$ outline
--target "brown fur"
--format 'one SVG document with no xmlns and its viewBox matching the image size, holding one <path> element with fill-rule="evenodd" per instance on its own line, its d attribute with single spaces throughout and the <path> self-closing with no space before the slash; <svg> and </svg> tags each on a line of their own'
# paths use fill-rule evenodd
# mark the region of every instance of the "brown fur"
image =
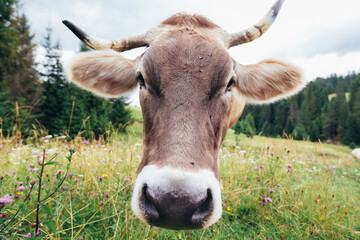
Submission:
<svg viewBox="0 0 360 240">
<path fill-rule="evenodd" d="M 142 108 L 144 120 L 144 150 L 143 159 L 139 167 L 138 172 L 145 166 L 151 164 L 162 166 L 170 165 L 177 168 L 195 171 L 206 169 L 213 171 L 216 177 L 220 178 L 217 160 L 218 153 L 227 131 L 239 118 L 244 108 L 245 102 L 261 103 L 270 102 L 295 93 L 303 87 L 301 72 L 298 68 L 280 61 L 270 60 L 247 66 L 242 66 L 232 59 L 221 42 L 217 26 L 205 18 L 197 15 L 177 14 L 163 22 L 164 25 L 180 26 L 178 29 L 171 28 L 163 31 L 160 36 L 156 38 L 143 55 L 134 61 L 128 60 L 117 53 L 109 51 L 100 51 L 81 54 L 74 62 L 72 69 L 72 78 L 79 85 L 103 96 L 119 96 L 132 89 L 136 86 L 137 71 L 143 75 L 146 85 L 140 89 L 140 101 Z M 236 81 L 229 91 L 226 87 L 231 78 Z"/>
<path fill-rule="evenodd" d="M 183 26 L 190 26 L 196 28 L 207 28 L 211 29 L 214 28 L 218 28 L 218 26 L 209 20 L 207 18 L 200 15 L 195 15 L 197 14 L 191 15 L 192 14 L 177 13 L 179 14 L 175 14 L 166 20 L 161 23 L 167 25 L 182 27 Z"/>
</svg>

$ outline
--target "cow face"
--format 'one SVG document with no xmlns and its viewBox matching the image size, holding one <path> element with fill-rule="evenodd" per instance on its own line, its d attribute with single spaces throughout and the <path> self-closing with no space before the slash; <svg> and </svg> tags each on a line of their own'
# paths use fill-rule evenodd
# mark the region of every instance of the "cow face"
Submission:
<svg viewBox="0 0 360 240">
<path fill-rule="evenodd" d="M 227 131 L 239 118 L 246 102 L 255 103 L 271 102 L 293 94 L 300 90 L 304 85 L 301 80 L 301 73 L 298 68 L 283 62 L 270 60 L 247 66 L 241 65 L 231 58 L 227 50 L 231 46 L 250 41 L 259 36 L 270 26 L 282 3 L 278 1 L 266 17 L 257 25 L 244 31 L 231 35 L 203 17 L 196 15 L 177 14 L 167 20 L 141 37 L 125 40 L 108 42 L 90 37 L 68 22 L 65 23 L 85 42 L 98 51 L 79 54 L 74 60 L 71 69 L 72 80 L 80 86 L 102 96 L 120 96 L 140 85 L 140 102 L 142 107 L 144 122 L 143 140 L 144 144 L 143 158 L 138 170 L 138 174 L 132 198 L 132 209 L 141 220 L 152 225 L 174 229 L 193 229 L 206 227 L 216 222 L 221 217 L 221 188 L 217 157 L 223 140 Z M 128 60 L 115 51 L 101 49 L 108 48 L 121 51 L 134 47 L 149 46 L 144 54 L 134 60 Z"/>
</svg>

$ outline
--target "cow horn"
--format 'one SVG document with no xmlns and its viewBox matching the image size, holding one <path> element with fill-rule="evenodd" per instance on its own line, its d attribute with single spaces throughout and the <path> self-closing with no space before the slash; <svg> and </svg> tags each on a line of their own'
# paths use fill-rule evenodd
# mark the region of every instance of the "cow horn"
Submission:
<svg viewBox="0 0 360 240">
<path fill-rule="evenodd" d="M 230 38 L 229 47 L 233 47 L 242 44 L 253 41 L 259 37 L 268 30 L 276 18 L 281 7 L 284 1 L 285 0 L 278 0 L 272 7 L 265 17 L 262 18 L 258 23 L 251 27 L 239 32 L 231 34 Z"/>
<path fill-rule="evenodd" d="M 127 39 L 113 40 L 107 40 L 101 39 L 91 36 L 87 34 L 82 30 L 70 22 L 66 20 L 61 21 L 83 42 L 88 46 L 93 49 L 96 50 L 109 49 L 113 49 L 114 51 L 121 52 L 132 49 L 145 46 L 149 46 L 149 44 L 147 43 L 145 34 Z"/>
</svg>

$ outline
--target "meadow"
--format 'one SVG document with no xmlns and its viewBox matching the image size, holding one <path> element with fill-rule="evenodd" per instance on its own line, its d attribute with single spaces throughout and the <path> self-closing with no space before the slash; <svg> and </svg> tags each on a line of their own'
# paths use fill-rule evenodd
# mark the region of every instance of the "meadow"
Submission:
<svg viewBox="0 0 360 240">
<path fill-rule="evenodd" d="M 136 177 L 136 170 L 142 158 L 142 126 L 140 122 L 128 127 L 127 132 L 105 140 L 86 140 L 79 137 L 71 141 L 63 137 L 47 136 L 38 139 L 21 142 L 10 139 L 0 139 L 0 199 L 9 194 L 10 202 L 0 204 L 0 239 L 360 239 L 360 162 L 352 157 L 349 148 L 341 146 L 288 139 L 275 139 L 258 136 L 251 138 L 241 135 L 235 135 L 231 129 L 224 142 L 219 159 L 222 184 L 223 216 L 217 223 L 207 229 L 188 231 L 177 231 L 162 229 L 145 225 L 133 215 L 130 205 L 132 190 Z M 39 180 L 43 168 L 41 190 L 39 195 Z M 37 211 L 37 200 L 42 199 Z M 34 234 L 38 226 L 38 235 Z"/>
</svg>

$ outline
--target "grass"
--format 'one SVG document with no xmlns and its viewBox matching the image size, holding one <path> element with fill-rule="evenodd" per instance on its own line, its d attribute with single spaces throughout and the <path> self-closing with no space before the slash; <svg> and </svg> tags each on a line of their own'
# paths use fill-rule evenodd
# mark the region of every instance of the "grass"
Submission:
<svg viewBox="0 0 360 240">
<path fill-rule="evenodd" d="M 58 173 L 61 168 L 65 173 L 67 149 L 76 148 L 70 167 L 70 172 L 59 191 L 53 197 L 46 200 L 40 208 L 40 239 L 313 239 L 360 239 L 360 163 L 350 155 L 350 149 L 342 146 L 281 139 L 274 139 L 257 136 L 252 139 L 236 135 L 230 130 L 224 142 L 219 159 L 221 176 L 223 186 L 222 197 L 224 204 L 223 215 L 219 222 L 204 230 L 188 231 L 174 231 L 150 227 L 142 223 L 135 217 L 130 208 L 132 190 L 136 177 L 136 170 L 142 158 L 142 124 L 135 124 L 130 126 L 127 133 L 108 141 L 84 141 L 79 138 L 69 142 L 59 138 L 43 138 L 35 143 L 23 145 L 14 143 L 5 139 L 0 139 L 0 176 L 4 176 L 0 183 L 0 197 L 9 194 L 19 197 L 0 210 L 0 227 L 12 217 L 30 190 L 19 191 L 19 182 L 24 182 L 25 187 L 32 180 L 36 180 L 40 170 L 30 171 L 31 168 L 40 168 L 39 162 L 43 147 L 49 159 L 55 153 L 59 154 L 56 160 L 64 165 L 52 165 L 45 167 L 43 182 L 44 196 L 56 187 L 56 183 L 62 175 Z M 11 224 L 2 234 L 1 239 L 23 239 L 26 234 L 34 231 L 37 193 L 35 191 Z M 273 201 L 264 201 L 264 195 Z M 9 214 L 4 219 L 3 213 Z"/>
</svg>

